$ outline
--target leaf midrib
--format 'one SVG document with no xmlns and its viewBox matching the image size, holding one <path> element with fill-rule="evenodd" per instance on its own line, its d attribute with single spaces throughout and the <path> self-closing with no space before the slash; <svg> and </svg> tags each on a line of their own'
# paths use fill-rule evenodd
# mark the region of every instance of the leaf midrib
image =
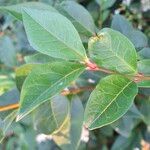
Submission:
<svg viewBox="0 0 150 150">
<path fill-rule="evenodd" d="M 135 73 L 137 71 L 132 67 L 120 56 L 112 50 L 112 43 L 111 45 L 110 52 L 111 52 L 119 59 L 125 64 Z"/>
<path fill-rule="evenodd" d="M 102 112 L 94 119 L 90 125 L 91 127 L 93 123 L 106 111 L 109 107 L 118 97 L 132 82 L 131 80 L 127 85 L 122 88 L 122 89 L 112 100 Z"/>
<path fill-rule="evenodd" d="M 74 70 L 68 74 L 63 77 L 53 84 L 45 91 L 35 100 L 38 100 L 42 95 L 43 97 L 43 93 L 44 94 L 51 88 L 52 88 L 64 79 L 66 78 L 75 72 L 76 72 L 82 68 L 77 68 L 79 69 Z"/>
<path fill-rule="evenodd" d="M 84 60 L 85 59 L 84 56 L 83 56 L 77 51 L 69 46 L 63 41 L 54 35 L 40 24 L 37 20 L 33 20 L 35 19 L 29 14 L 24 10 L 26 9 L 23 9 L 26 14 L 36 23 L 39 25 L 47 32 L 54 38 L 56 39 L 65 45 L 66 48 L 67 46 L 67 48 L 72 50 L 73 52 L 74 53 L 78 55 L 80 59 L 81 58 Z M 83 48 L 85 55 L 86 58 L 86 52 L 85 54 L 84 46 Z M 54 13 L 53 11 L 52 13 Z M 55 12 L 55 14 L 56 14 L 56 13 Z"/>
<path fill-rule="evenodd" d="M 23 112 L 20 116 L 19 114 L 17 120 L 19 120 L 28 114 L 33 110 L 39 106 L 39 105 L 43 103 L 39 103 L 38 105 L 34 106 L 32 110 L 28 110 L 30 111 L 26 112 L 27 111 Z M 59 80 L 54 84 L 52 85 L 55 86 L 55 84 L 59 82 L 63 79 L 67 77 L 72 74 L 72 73 L 77 71 L 81 69 L 82 68 L 79 68 L 71 72 L 66 76 L 65 76 Z M 44 100 L 44 102 L 57 95 L 58 92 L 49 98 Z M 46 91 L 50 89 L 48 88 L 45 92 L 41 94 L 40 97 L 45 93 L 46 92 L 48 92 Z M 33 101 L 36 102 L 39 98 L 39 97 L 35 99 L 37 100 Z M 53 86 L 49 87 L 52 88 L 52 87 Z M 33 105 L 34 103 L 31 104 Z"/>
<path fill-rule="evenodd" d="M 67 77 L 75 72 L 76 72 L 82 68 L 77 68 L 79 69 L 74 70 L 60 79 L 49 87 L 49 88 L 39 95 L 34 101 L 34 102 L 39 100 L 40 98 L 41 97 L 50 89 L 52 88 L 64 79 L 67 78 Z M 50 98 L 53 97 L 52 95 Z M 34 104 L 33 102 L 32 105 Z M 49 99 L 49 98 L 48 97 L 48 99 Z"/>
</svg>

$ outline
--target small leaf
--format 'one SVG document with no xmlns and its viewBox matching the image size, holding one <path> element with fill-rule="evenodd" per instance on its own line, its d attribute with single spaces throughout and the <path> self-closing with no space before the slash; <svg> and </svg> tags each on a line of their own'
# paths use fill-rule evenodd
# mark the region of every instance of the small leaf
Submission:
<svg viewBox="0 0 150 150">
<path fill-rule="evenodd" d="M 94 22 L 89 12 L 81 5 L 80 5 L 77 3 L 73 1 L 64 1 L 59 5 L 58 4 L 57 9 L 72 22 L 75 27 L 80 34 L 88 36 L 92 36 L 93 35 L 95 31 L 95 27 Z"/>
<path fill-rule="evenodd" d="M 57 10 L 55 10 L 52 6 L 44 4 L 45 3 L 37 2 L 25 2 L 25 3 L 14 5 L 8 6 L 4 6 L 0 7 L 0 10 L 9 12 L 9 13 L 15 17 L 19 20 L 22 20 L 22 10 L 24 7 L 29 8 L 33 8 L 41 10 L 46 10 L 54 12 L 57 12 Z"/>
<path fill-rule="evenodd" d="M 58 144 L 61 148 L 63 150 L 76 150 L 78 148 L 81 136 L 83 121 L 84 110 L 81 102 L 79 98 L 78 97 L 74 97 L 71 101 L 70 110 L 66 119 L 64 122 L 64 123 L 58 131 L 53 133 L 52 135 L 53 139 L 57 145 Z"/>
<path fill-rule="evenodd" d="M 52 133 L 57 131 L 63 125 L 64 121 L 67 117 L 70 110 L 69 106 L 69 102 L 67 98 L 63 96 L 59 95 L 55 96 L 55 97 L 39 106 L 33 113 L 33 117 L 34 127 L 39 133 L 52 134 Z"/>
<path fill-rule="evenodd" d="M 44 54 L 57 58 L 69 60 L 82 60 L 86 59 L 86 53 L 81 41 L 81 40 L 76 30 L 69 20 L 65 17 L 57 13 L 53 13 L 49 11 L 44 11 L 33 9 L 29 9 L 25 8 L 23 14 L 23 21 L 27 35 L 29 41 L 32 47 L 38 51 Z"/>
<path fill-rule="evenodd" d="M 141 74 L 142 73 L 146 75 L 150 75 L 150 59 L 145 59 L 138 61 L 138 70 Z"/>
<path fill-rule="evenodd" d="M 89 51 L 91 56 L 93 60 L 97 62 L 99 66 L 125 74 L 135 74 L 137 71 L 137 57 L 135 49 L 132 43 L 123 35 L 119 32 L 108 28 L 105 28 L 101 30 L 96 37 L 92 37 L 89 42 Z"/>
<path fill-rule="evenodd" d="M 101 127 L 109 124 L 115 121 L 125 114 L 132 104 L 133 101 L 135 96 L 136 95 L 138 90 L 136 84 L 128 79 L 120 75 L 110 75 L 100 80 L 100 81 L 96 88 L 92 93 L 88 101 L 85 112 L 85 122 L 89 129 L 93 129 Z"/>
<path fill-rule="evenodd" d="M 28 114 L 37 107 L 41 104 L 49 100 L 60 92 L 80 75 L 84 70 L 84 66 L 80 64 L 68 62 L 53 62 L 55 63 L 46 64 L 42 64 L 33 69 L 29 75 L 26 79 L 23 85 L 21 93 L 21 97 L 19 114 L 17 119 L 19 120 Z"/>
</svg>

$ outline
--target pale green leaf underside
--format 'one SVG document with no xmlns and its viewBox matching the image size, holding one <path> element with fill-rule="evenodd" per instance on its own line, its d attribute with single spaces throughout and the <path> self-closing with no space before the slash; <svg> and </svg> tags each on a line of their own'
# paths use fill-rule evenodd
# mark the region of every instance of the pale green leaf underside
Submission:
<svg viewBox="0 0 150 150">
<path fill-rule="evenodd" d="M 88 36 L 92 36 L 92 35 L 95 31 L 95 27 L 94 22 L 91 15 L 90 14 L 86 9 L 77 3 L 73 1 L 64 1 L 58 6 L 58 10 L 70 20 L 76 28 L 80 34 L 86 35 Z"/>
<path fill-rule="evenodd" d="M 65 17 L 57 13 L 52 12 L 48 11 L 44 11 L 33 9 L 24 9 L 23 16 L 23 21 L 28 39 L 30 43 L 33 48 L 40 52 L 56 58 L 59 58 L 69 60 L 82 60 L 86 58 L 86 53 L 78 33 L 75 28 L 69 20 Z"/>
<path fill-rule="evenodd" d="M 33 117 L 34 127 L 38 132 L 38 133 L 42 133 L 47 134 L 47 133 L 52 134 L 52 133 L 57 131 L 63 125 L 64 121 L 68 115 L 68 114 L 70 110 L 69 106 L 69 102 L 67 98 L 64 96 L 58 95 L 56 96 L 50 100 L 39 106 L 33 113 Z"/>
<path fill-rule="evenodd" d="M 68 114 L 67 118 L 65 119 L 63 124 L 60 129 L 53 134 L 52 133 L 53 140 L 60 146 L 62 150 L 76 150 L 78 148 L 80 140 L 82 130 L 83 120 L 84 110 L 81 102 L 79 98 L 77 97 L 73 97 L 72 101 L 71 99 L 70 112 Z"/>
<path fill-rule="evenodd" d="M 44 102 L 48 101 L 51 98 L 57 94 L 61 91 L 79 76 L 84 70 L 84 66 L 80 64 L 65 62 L 52 62 L 54 63 L 46 64 L 42 64 L 38 66 L 34 69 L 32 71 L 26 79 L 23 85 L 21 93 L 20 107 L 18 117 L 17 119 L 19 120 L 29 113 L 34 109 Z"/>
<path fill-rule="evenodd" d="M 129 108 L 132 104 L 134 98 L 137 93 L 138 89 L 136 84 L 128 79 L 120 75 L 111 75 L 102 79 L 99 83 L 96 88 L 92 93 L 88 101 L 85 112 L 85 123 L 88 128 L 89 126 L 89 129 L 93 129 L 101 127 L 111 123 L 115 121 L 121 117 L 122 115 L 126 113 Z"/>
<path fill-rule="evenodd" d="M 123 35 L 119 32 L 108 28 L 104 28 L 99 32 L 97 37 L 92 37 L 89 42 L 89 48 L 90 54 L 93 60 L 98 62 L 99 65 L 108 69 L 116 71 L 121 73 L 128 74 L 135 74 L 137 71 L 137 57 L 135 49 L 132 43 Z"/>
<path fill-rule="evenodd" d="M 34 8 L 41 10 L 46 10 L 54 12 L 57 12 L 57 10 L 52 7 L 52 6 L 44 4 L 45 3 L 37 2 L 27 2 L 23 3 L 15 5 L 8 6 L 2 7 L 0 7 L 0 10 L 6 11 L 8 12 L 15 17 L 20 20 L 22 20 L 22 10 L 24 7 L 28 8 L 32 8 L 36 9 Z"/>
</svg>

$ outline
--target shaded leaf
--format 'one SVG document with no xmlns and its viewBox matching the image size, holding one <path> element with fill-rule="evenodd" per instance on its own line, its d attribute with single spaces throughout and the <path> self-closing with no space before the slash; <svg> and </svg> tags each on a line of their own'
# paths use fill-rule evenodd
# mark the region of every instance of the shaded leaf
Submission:
<svg viewBox="0 0 150 150">
<path fill-rule="evenodd" d="M 16 72 L 16 82 L 17 88 L 21 91 L 22 86 L 24 82 L 24 81 L 29 74 L 32 70 L 33 68 L 37 66 L 37 64 L 26 64 L 24 65 L 20 66 L 22 67 L 17 68 L 15 72 Z"/>
<path fill-rule="evenodd" d="M 93 35 L 95 31 L 95 27 L 94 22 L 89 12 L 81 5 L 80 5 L 77 3 L 73 1 L 64 1 L 59 5 L 57 6 L 58 10 L 71 21 L 79 33 L 84 35 L 89 36 Z"/>
<path fill-rule="evenodd" d="M 10 38 L 6 36 L 2 37 L 0 37 L 0 61 L 6 65 L 7 66 L 11 67 L 16 65 L 16 53 L 15 48 Z"/>
<path fill-rule="evenodd" d="M 143 33 L 140 31 L 136 29 L 134 29 L 132 25 L 125 17 L 118 14 L 116 15 L 114 15 L 113 18 L 111 25 L 111 29 L 112 28 L 118 31 L 119 31 L 123 34 L 128 38 L 129 38 L 136 48 L 142 48 L 147 46 L 148 44 L 148 40 L 144 33 Z"/>
<path fill-rule="evenodd" d="M 141 74 L 142 73 L 146 75 L 150 75 L 150 59 L 144 59 L 146 60 L 142 60 L 138 61 L 138 70 Z"/>
<path fill-rule="evenodd" d="M 59 129 L 59 131 L 53 133 L 52 136 L 54 141 L 60 146 L 62 150 L 77 150 L 77 149 L 79 145 L 81 135 L 83 120 L 83 112 L 84 112 L 82 104 L 79 98 L 76 97 L 71 100 L 70 111 L 70 112 L 67 117 L 65 121 L 64 122 L 63 126 Z"/>
<path fill-rule="evenodd" d="M 112 124 L 112 126 L 115 130 L 117 132 L 120 134 L 125 137 L 129 137 L 132 133 L 132 131 L 139 122 L 143 119 L 143 115 L 142 115 L 134 104 L 132 106 L 127 112 L 124 116 L 117 121 Z"/>
<path fill-rule="evenodd" d="M 16 116 L 17 111 L 16 110 L 14 111 L 7 116 L 0 124 L 0 129 L 2 132 L 0 135 L 0 144 L 2 142 L 8 129 L 14 120 Z"/>
<path fill-rule="evenodd" d="M 141 148 L 141 144 L 140 143 L 142 139 L 142 136 L 139 132 L 138 134 L 135 130 L 131 136 L 127 138 L 122 136 L 118 136 L 111 149 L 112 150 L 120 150 L 121 147 L 121 150 L 125 150 L 138 148 L 139 149 Z"/>
<path fill-rule="evenodd" d="M 33 112 L 33 116 L 34 120 L 33 119 L 34 124 L 34 128 L 40 133 L 50 134 L 57 130 L 61 127 L 64 122 L 64 121 L 68 115 L 68 114 L 70 110 L 69 106 L 69 102 L 67 98 L 63 96 L 59 95 L 58 95 L 53 98 L 51 99 L 53 100 L 48 101 L 41 105 Z"/>
<path fill-rule="evenodd" d="M 113 4 L 117 1 L 115 0 L 96 0 L 96 1 L 100 6 L 102 10 L 108 9 L 109 7 L 113 6 Z"/>
<path fill-rule="evenodd" d="M 141 103 L 140 101 L 141 105 L 139 107 L 140 112 L 143 114 L 143 119 L 145 123 L 149 126 L 150 124 L 150 98 L 146 99 L 140 99 Z"/>
<path fill-rule="evenodd" d="M 26 3 L 16 4 L 18 5 L 4 6 L 2 7 L 1 5 L 0 10 L 6 11 L 8 12 L 15 17 L 20 20 L 22 20 L 22 10 L 24 7 L 34 9 L 32 8 L 36 9 L 34 8 L 41 10 L 47 10 L 53 12 L 57 12 L 57 10 L 55 10 L 52 6 L 44 4 L 45 3 L 37 2 L 24 2 Z"/>
<path fill-rule="evenodd" d="M 6 92 L 2 95 L 0 97 L 0 107 L 8 105 L 17 103 L 19 100 L 20 95 L 18 90 L 16 89 L 18 88 L 15 88 Z"/>
<path fill-rule="evenodd" d="M 150 59 L 150 48 L 143 48 L 142 50 L 138 52 L 138 53 L 142 59 Z"/>
</svg>

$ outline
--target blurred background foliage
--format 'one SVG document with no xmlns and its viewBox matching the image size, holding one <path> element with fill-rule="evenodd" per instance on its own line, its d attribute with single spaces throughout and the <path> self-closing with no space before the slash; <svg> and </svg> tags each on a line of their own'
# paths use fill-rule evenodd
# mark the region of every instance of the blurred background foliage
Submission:
<svg viewBox="0 0 150 150">
<path fill-rule="evenodd" d="M 82 132 L 81 142 L 79 148 L 79 150 L 131 150 L 150 150 L 150 88 L 141 88 L 135 100 L 135 104 L 130 109 L 121 119 L 110 125 L 89 132 L 85 127 Z M 138 53 L 138 59 L 141 60 L 150 58 L 150 50 L 149 46 L 150 42 L 150 0 L 74 0 L 86 8 L 92 16 L 96 25 L 98 30 L 104 27 L 110 27 L 121 32 L 130 39 L 135 46 Z M 0 106 L 4 106 L 10 104 L 15 104 L 19 99 L 19 92 L 16 86 L 15 72 L 17 68 L 23 64 L 33 62 L 47 62 L 49 58 L 42 57 L 37 55 L 31 59 L 32 58 L 27 56 L 36 53 L 28 43 L 22 23 L 10 15 L 0 11 Z M 42 133 L 44 130 L 40 133 L 35 130 L 36 123 L 39 123 L 40 128 L 47 129 L 44 125 L 40 124 L 42 122 L 36 122 L 31 115 L 19 122 L 13 122 L 16 111 L 6 111 L 0 113 L 0 136 L 5 136 L 3 142 L 0 146 L 0 149 L 5 150 L 30 150 L 34 149 L 43 150 L 55 150 L 60 149 L 53 140 Z M 77 87 L 85 86 L 89 87 L 86 91 L 80 92 L 78 95 L 84 107 L 86 103 L 92 88 L 105 74 L 99 73 L 95 74 L 85 72 L 76 82 Z M 0 6 L 5 6 L 29 1 L 31 0 L 0 0 Z M 53 6 L 59 5 L 64 0 L 39 0 L 39 2 L 43 2 Z M 87 37 L 82 38 L 85 47 L 87 47 Z M 73 10 L 78 14 L 82 14 L 82 12 L 78 12 L 78 10 Z M 150 69 L 148 65 L 145 70 Z M 34 116 L 39 115 L 40 111 Z"/>
</svg>

